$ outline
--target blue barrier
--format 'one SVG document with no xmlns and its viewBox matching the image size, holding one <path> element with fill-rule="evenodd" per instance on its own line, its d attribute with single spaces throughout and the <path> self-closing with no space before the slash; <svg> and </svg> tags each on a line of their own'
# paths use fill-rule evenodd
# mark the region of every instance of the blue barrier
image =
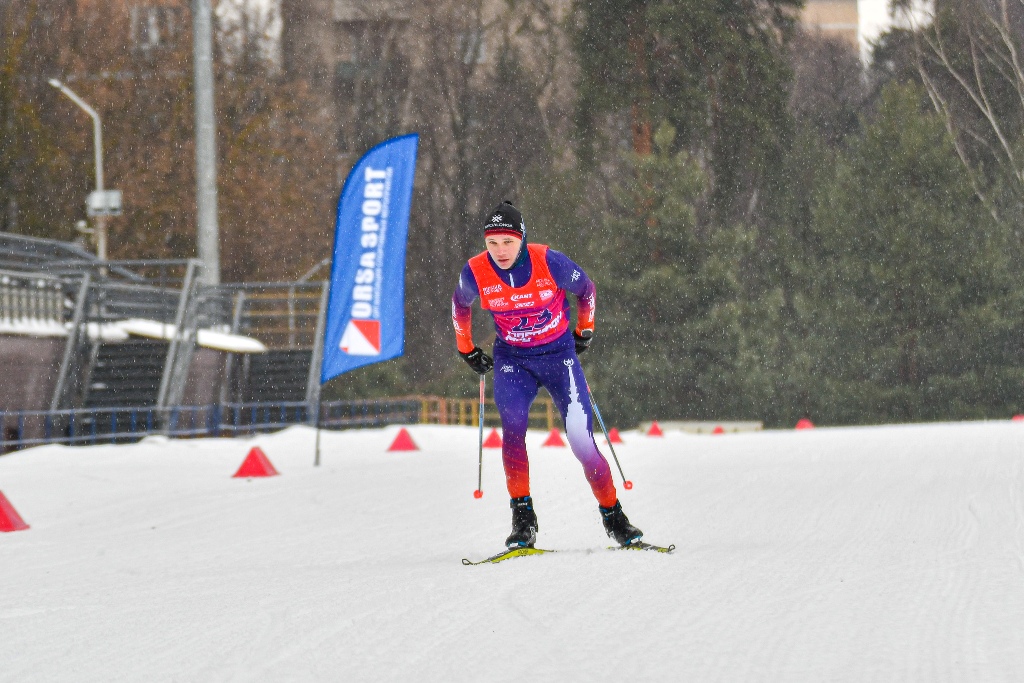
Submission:
<svg viewBox="0 0 1024 683">
<path fill-rule="evenodd" d="M 264 402 L 260 403 L 234 403 L 199 406 L 178 406 L 161 410 L 154 407 L 83 408 L 52 411 L 0 411 L 0 454 L 29 447 L 47 444 L 83 445 L 136 442 L 148 435 L 163 435 L 174 438 L 229 437 L 276 431 L 292 425 L 314 423 L 315 406 L 304 402 Z M 412 398 L 345 401 L 324 401 L 320 407 L 320 426 L 329 429 L 377 427 L 393 424 L 413 424 L 419 422 L 422 412 L 421 399 Z"/>
</svg>

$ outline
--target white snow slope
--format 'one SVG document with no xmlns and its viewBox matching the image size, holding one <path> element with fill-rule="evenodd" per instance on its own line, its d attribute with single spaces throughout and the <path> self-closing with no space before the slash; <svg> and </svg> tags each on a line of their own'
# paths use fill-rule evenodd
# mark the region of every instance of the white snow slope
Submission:
<svg viewBox="0 0 1024 683">
<path fill-rule="evenodd" d="M 312 467 L 313 432 L 302 427 L 255 439 L 171 441 L 154 437 L 134 446 L 44 447 L 0 457 L 0 488 L 32 529 L 0 535 L 0 681 L 812 681 L 1024 681 L 1024 424 L 991 422 L 696 437 L 671 432 L 662 440 L 628 432 L 618 453 L 635 489 L 620 492 L 625 510 L 650 541 L 679 546 L 674 555 L 608 551 L 593 497 L 569 449 L 539 447 L 545 434 L 530 433 L 533 493 L 541 527 L 539 546 L 562 552 L 475 567 L 461 566 L 462 557 L 479 558 L 500 550 L 511 519 L 497 451 L 486 451 L 483 499 L 475 500 L 477 432 L 473 428 L 413 427 L 419 453 L 385 453 L 398 428 L 323 434 L 324 465 Z M 230 478 L 253 443 L 260 445 L 283 476 L 249 481 Z"/>
</svg>

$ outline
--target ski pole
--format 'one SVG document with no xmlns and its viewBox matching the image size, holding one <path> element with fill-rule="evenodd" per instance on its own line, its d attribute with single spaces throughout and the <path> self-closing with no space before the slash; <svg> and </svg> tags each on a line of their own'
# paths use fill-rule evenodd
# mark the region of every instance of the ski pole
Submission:
<svg viewBox="0 0 1024 683">
<path fill-rule="evenodd" d="M 474 493 L 474 497 L 478 499 L 482 497 L 483 493 L 482 488 L 482 465 L 483 443 L 484 420 L 485 400 L 485 374 L 480 374 L 479 397 L 479 439 L 478 462 L 478 486 Z"/>
<path fill-rule="evenodd" d="M 617 456 L 599 409 L 595 398 L 588 385 L 588 391 L 594 411 L 605 437 L 623 481 L 623 485 L 626 490 L 631 490 L 633 486 L 632 481 L 626 479 Z"/>
</svg>

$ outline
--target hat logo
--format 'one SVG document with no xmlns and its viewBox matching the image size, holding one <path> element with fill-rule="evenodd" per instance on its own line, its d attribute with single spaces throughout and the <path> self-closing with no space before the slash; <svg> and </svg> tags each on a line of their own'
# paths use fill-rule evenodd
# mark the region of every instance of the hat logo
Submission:
<svg viewBox="0 0 1024 683">
<path fill-rule="evenodd" d="M 503 220 L 503 216 L 500 214 L 496 214 L 492 216 L 491 221 L 493 223 L 499 223 Z"/>
</svg>

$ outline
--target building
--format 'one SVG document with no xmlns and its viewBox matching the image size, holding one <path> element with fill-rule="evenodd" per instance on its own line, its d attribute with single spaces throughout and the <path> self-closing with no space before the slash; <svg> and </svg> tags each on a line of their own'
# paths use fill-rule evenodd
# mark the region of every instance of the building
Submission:
<svg viewBox="0 0 1024 683">
<path fill-rule="evenodd" d="M 94 9 L 122 13 L 129 18 L 129 46 L 147 53 L 176 45 L 179 41 L 187 38 L 191 30 L 189 7 L 189 0 L 74 0 L 79 12 Z"/>
<path fill-rule="evenodd" d="M 807 28 L 813 31 L 819 31 L 823 34 L 837 37 L 846 41 L 853 47 L 859 49 L 859 21 L 858 0 L 807 0 L 801 19 L 802 24 Z"/>
<path fill-rule="evenodd" d="M 807 0 L 801 21 L 806 28 L 843 39 L 859 50 L 863 61 L 869 61 L 872 45 L 880 36 L 894 27 L 905 26 L 909 23 L 919 25 L 927 22 L 932 10 L 933 0 L 913 0 L 909 15 L 893 16 L 889 0 Z"/>
</svg>

